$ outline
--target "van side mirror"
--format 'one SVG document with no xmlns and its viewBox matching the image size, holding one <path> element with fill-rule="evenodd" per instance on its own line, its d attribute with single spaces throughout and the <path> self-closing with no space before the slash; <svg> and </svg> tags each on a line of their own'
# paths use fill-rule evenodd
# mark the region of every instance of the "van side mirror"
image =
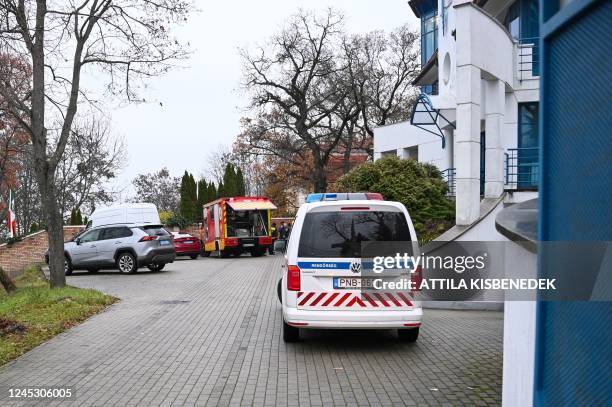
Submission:
<svg viewBox="0 0 612 407">
<path fill-rule="evenodd" d="M 76 245 L 80 245 L 81 243 L 81 239 L 77 237 L 75 240 Z"/>
</svg>

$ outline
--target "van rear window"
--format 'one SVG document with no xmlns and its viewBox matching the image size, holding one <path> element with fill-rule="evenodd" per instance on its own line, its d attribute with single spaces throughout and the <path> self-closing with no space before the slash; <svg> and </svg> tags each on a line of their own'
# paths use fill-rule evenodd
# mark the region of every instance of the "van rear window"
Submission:
<svg viewBox="0 0 612 407">
<path fill-rule="evenodd" d="M 339 258 L 354 257 L 361 257 L 361 242 L 390 241 L 407 242 L 411 241 L 410 233 L 405 216 L 400 212 L 378 211 L 347 211 L 345 212 L 314 212 L 306 214 L 299 242 L 298 257 L 335 257 Z"/>
</svg>

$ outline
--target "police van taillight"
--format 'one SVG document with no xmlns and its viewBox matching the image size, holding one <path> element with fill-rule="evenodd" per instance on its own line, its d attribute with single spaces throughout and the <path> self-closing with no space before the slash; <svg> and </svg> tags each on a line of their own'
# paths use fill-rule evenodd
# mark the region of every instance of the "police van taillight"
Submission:
<svg viewBox="0 0 612 407">
<path fill-rule="evenodd" d="M 411 282 L 412 292 L 421 291 L 421 286 L 423 278 L 423 273 L 422 268 L 419 264 L 412 274 L 411 275 Z"/>
<path fill-rule="evenodd" d="M 300 268 L 295 265 L 288 265 L 287 283 L 287 287 L 289 291 L 300 291 L 301 285 Z"/>
</svg>

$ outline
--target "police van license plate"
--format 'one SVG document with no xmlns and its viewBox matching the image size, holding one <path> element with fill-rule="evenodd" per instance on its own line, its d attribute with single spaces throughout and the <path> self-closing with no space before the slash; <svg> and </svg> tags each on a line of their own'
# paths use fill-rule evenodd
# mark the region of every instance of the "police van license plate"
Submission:
<svg viewBox="0 0 612 407">
<path fill-rule="evenodd" d="M 344 277 L 333 277 L 333 289 L 356 289 L 373 288 L 373 284 L 374 280 L 373 278 L 366 278 Z"/>
<path fill-rule="evenodd" d="M 160 240 L 160 245 L 169 245 L 170 243 L 169 241 L 165 240 Z"/>
</svg>

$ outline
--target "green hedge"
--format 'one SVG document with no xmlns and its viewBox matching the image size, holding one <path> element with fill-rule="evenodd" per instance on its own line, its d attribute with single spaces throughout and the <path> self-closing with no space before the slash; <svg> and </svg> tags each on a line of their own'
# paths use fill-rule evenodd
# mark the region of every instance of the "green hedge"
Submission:
<svg viewBox="0 0 612 407">
<path fill-rule="evenodd" d="M 442 177 L 441 173 L 434 165 L 421 163 L 411 159 L 403 160 L 396 157 L 385 157 L 373 162 L 368 162 L 352 170 L 337 181 L 335 187 L 338 192 L 377 192 L 382 194 L 386 200 L 401 202 L 407 207 L 418 235 L 420 242 L 428 242 L 453 226 L 455 214 L 454 202 L 446 198 L 447 186 Z"/>
</svg>

